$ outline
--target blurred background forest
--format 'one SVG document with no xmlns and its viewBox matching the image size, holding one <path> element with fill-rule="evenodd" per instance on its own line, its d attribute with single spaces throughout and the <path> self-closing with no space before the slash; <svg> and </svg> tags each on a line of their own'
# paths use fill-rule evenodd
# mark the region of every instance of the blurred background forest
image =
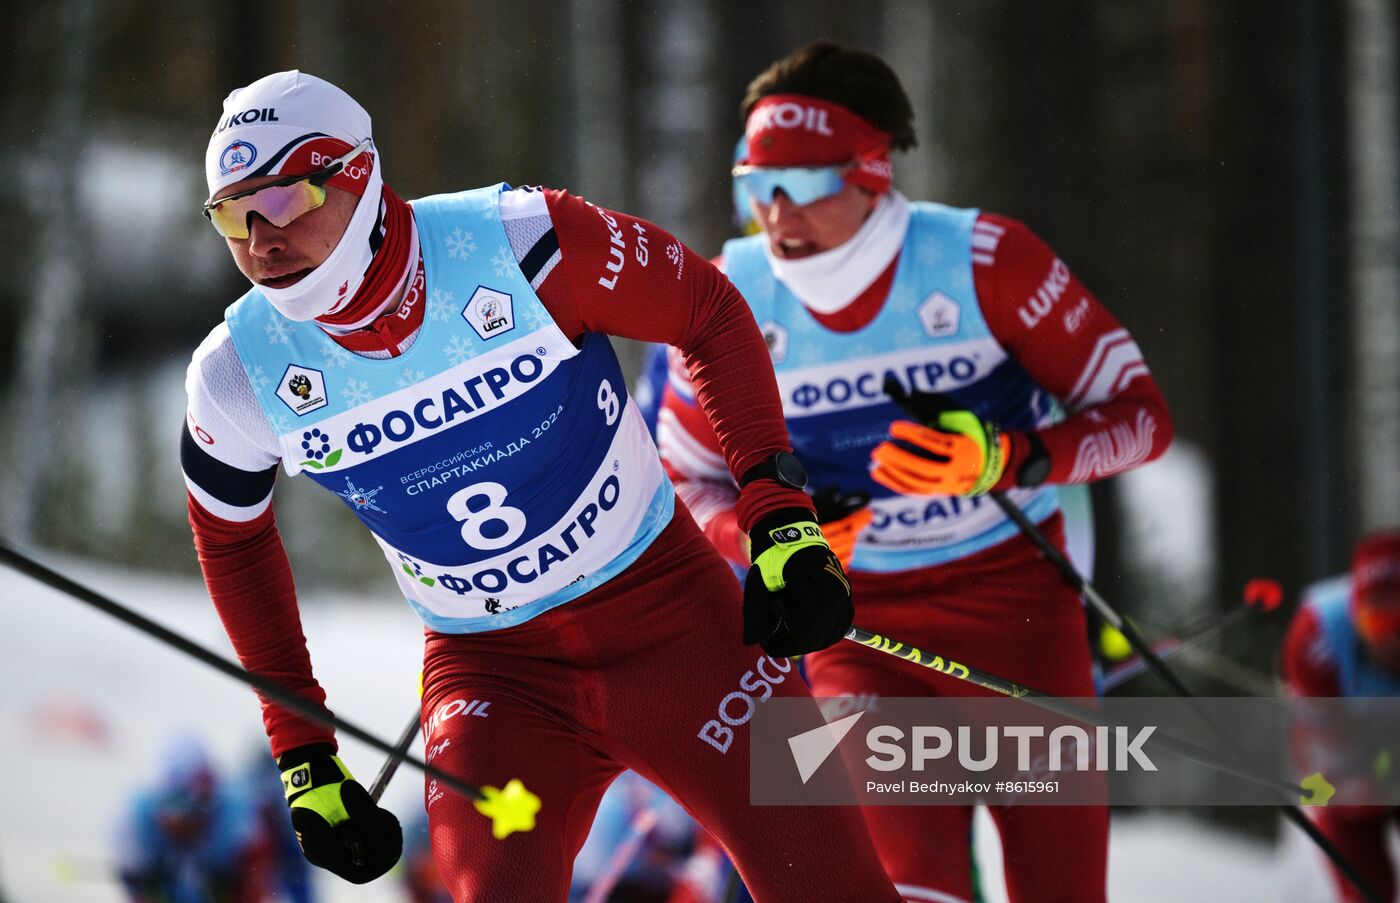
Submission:
<svg viewBox="0 0 1400 903">
<path fill-rule="evenodd" d="M 1351 544 L 1362 531 L 1400 523 L 1400 117 L 1396 3 L 1389 0 L 1161 0 L 1004 0 L 737 2 L 588 0 L 511 2 L 250 0 L 241 3 L 68 0 L 6 6 L 0 60 L 0 239 L 8 253 L 0 277 L 0 380 L 0 535 L 21 544 L 148 571 L 196 575 L 177 457 L 185 367 L 194 348 L 246 285 L 202 216 L 202 153 L 226 92 L 270 71 L 298 67 L 340 84 L 370 111 L 389 181 L 404 198 L 502 181 L 557 186 L 658 222 L 707 255 L 733 231 L 728 170 L 744 85 L 774 59 L 810 39 L 833 39 L 880 53 L 901 77 L 917 109 L 918 150 L 895 158 L 895 184 L 911 197 L 1004 212 L 1035 228 L 1135 335 L 1172 408 L 1179 441 L 1164 461 L 1093 489 L 1099 537 L 1097 581 L 1106 596 L 1150 624 L 1170 627 L 1233 605 L 1247 577 L 1273 575 L 1290 591 L 1346 568 Z M 283 479 L 279 515 L 302 588 L 395 590 L 372 543 L 333 497 Z M 1248 670 L 1272 673 L 1283 618 L 1252 634 L 1231 633 L 1223 652 Z"/>
</svg>

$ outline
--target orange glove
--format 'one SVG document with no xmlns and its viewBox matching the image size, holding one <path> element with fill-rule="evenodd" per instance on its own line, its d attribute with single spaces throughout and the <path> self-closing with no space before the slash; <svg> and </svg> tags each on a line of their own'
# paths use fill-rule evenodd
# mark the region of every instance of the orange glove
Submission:
<svg viewBox="0 0 1400 903">
<path fill-rule="evenodd" d="M 864 492 L 842 492 L 838 487 L 828 486 L 814 493 L 812 499 L 816 511 L 818 524 L 830 547 L 844 568 L 849 568 L 858 535 L 873 521 L 873 513 L 867 507 L 870 501 L 869 494 Z"/>
<path fill-rule="evenodd" d="M 937 414 L 932 427 L 901 419 L 890 424 L 890 438 L 872 450 L 872 479 L 893 490 L 906 495 L 980 495 L 990 490 L 1000 479 L 1010 456 L 1010 439 L 994 425 L 983 421 L 968 410 L 946 410 Z"/>
<path fill-rule="evenodd" d="M 844 569 L 849 569 L 854 552 L 858 535 L 873 521 L 873 512 L 867 508 L 863 508 L 839 520 L 818 524 L 833 553 L 838 559 Z"/>
</svg>

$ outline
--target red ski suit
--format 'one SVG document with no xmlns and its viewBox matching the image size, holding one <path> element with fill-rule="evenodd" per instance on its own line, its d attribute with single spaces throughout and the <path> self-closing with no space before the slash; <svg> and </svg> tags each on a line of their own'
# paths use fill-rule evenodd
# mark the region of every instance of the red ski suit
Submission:
<svg viewBox="0 0 1400 903">
<path fill-rule="evenodd" d="M 1383 899 L 1394 900 L 1397 889 L 1395 870 L 1388 849 L 1388 832 L 1400 825 L 1400 809 L 1387 806 L 1335 806 L 1309 807 L 1306 811 L 1325 835 Z M 1298 696 L 1335 698 L 1347 695 L 1340 674 L 1339 657 L 1365 655 L 1359 648 L 1334 648 L 1321 624 L 1317 610 L 1308 604 L 1300 607 L 1289 627 L 1281 654 L 1281 671 L 1290 692 Z M 1330 867 L 1339 899 L 1348 903 L 1366 899 L 1335 867 Z M 1299 729 L 1292 740 L 1303 761 L 1307 761 L 1307 746 L 1318 741 Z"/>
<path fill-rule="evenodd" d="M 1035 432 L 1050 456 L 1049 483 L 1083 482 L 1103 478 L 1160 456 L 1171 440 L 1171 424 L 1165 403 L 1128 333 L 1040 239 L 1018 221 L 982 213 L 971 232 L 971 261 L 978 306 L 996 342 L 1048 393 L 1066 405 L 1067 418 Z M 891 573 L 850 571 L 858 626 L 943 655 L 1047 693 L 1083 697 L 1094 696 L 1083 609 L 1078 596 L 1023 537 L 1017 537 L 936 566 Z M 1091 901 L 1104 899 L 1108 814 L 1102 807 L 994 807 L 1004 847 L 1007 880 L 1013 901 Z M 972 809 L 951 807 L 872 807 L 865 811 L 883 863 L 907 900 L 966 901 L 973 895 L 967 857 Z M 737 489 L 720 471 L 719 446 L 693 402 L 683 368 L 673 365 L 659 416 L 658 444 L 673 480 L 712 541 L 732 562 L 744 561 L 743 533 L 733 508 Z M 989 691 L 845 643 L 806 656 L 808 678 L 816 697 L 977 696 Z M 900 260 L 898 252 L 879 277 L 848 304 L 833 312 L 806 311 L 819 325 L 836 332 L 855 332 L 873 321 L 889 296 Z M 1013 456 L 997 489 L 1010 488 L 1029 443 L 1013 439 Z M 1054 543 L 1064 548 L 1062 515 L 1055 513 L 1039 526 Z M 1047 280 L 1057 285 L 1056 302 L 1044 304 Z"/>
<path fill-rule="evenodd" d="M 498 786 L 517 777 L 544 801 L 534 830 L 497 841 L 470 801 L 428 784 L 426 798 L 436 863 L 456 900 L 564 900 L 573 856 L 582 844 L 603 790 L 620 769 L 633 768 L 669 792 L 724 844 L 759 901 L 895 901 L 857 809 L 748 806 L 748 731 L 739 724 L 725 750 L 699 737 L 721 702 L 749 672 L 762 668 L 774 696 L 808 696 L 786 660 L 773 661 L 741 643 L 741 594 L 726 564 L 704 539 L 684 505 L 677 505 L 673 520 L 643 555 L 620 575 L 578 599 L 510 628 L 468 635 L 426 635 L 424 723 L 429 760 L 472 784 Z M 673 243 L 683 257 L 630 268 L 609 286 L 598 280 L 609 258 L 610 230 L 594 206 L 561 192 L 507 191 L 516 207 L 535 210 L 504 223 L 516 260 L 559 327 L 573 339 L 591 331 L 672 344 L 685 356 L 730 466 L 738 474 L 789 445 L 762 339 L 739 294 L 717 270 L 651 224 L 610 213 L 625 232 L 637 223 L 660 249 Z M 217 330 L 191 365 L 191 408 L 183 450 L 195 542 L 213 600 L 243 665 L 321 704 L 326 696 L 312 675 L 289 565 L 271 513 L 275 464 L 244 448 L 248 432 L 229 427 L 238 411 L 221 403 L 220 389 L 240 379 L 218 376 Z M 335 742 L 330 731 L 264 700 L 264 716 L 274 755 L 308 743 Z M 426 305 L 386 313 L 409 324 L 378 323 L 341 343 L 356 351 L 402 352 Z M 776 509 L 808 504 L 805 497 L 772 481 L 758 481 L 740 502 L 739 522 L 747 526 Z"/>
</svg>

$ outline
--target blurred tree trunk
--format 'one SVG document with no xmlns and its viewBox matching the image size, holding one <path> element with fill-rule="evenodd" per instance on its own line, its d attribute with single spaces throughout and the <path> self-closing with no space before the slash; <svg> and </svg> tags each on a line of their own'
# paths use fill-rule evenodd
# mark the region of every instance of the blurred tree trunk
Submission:
<svg viewBox="0 0 1400 903">
<path fill-rule="evenodd" d="M 628 179 L 630 169 L 627 142 L 627 98 L 624 88 L 624 61 L 626 57 L 621 9 L 617 0 L 573 0 L 569 5 L 569 85 L 571 96 L 568 111 L 572 149 L 569 190 L 596 199 L 601 205 L 628 211 L 631 201 Z"/>
<path fill-rule="evenodd" d="M 1327 425 L 1310 421 L 1308 385 L 1327 376 L 1307 368 L 1324 364 L 1326 336 L 1308 335 L 1303 322 L 1318 301 L 1307 296 L 1308 267 L 1317 265 L 1306 253 L 1309 236 L 1300 189 L 1306 184 L 1308 137 L 1300 126 L 1308 99 L 1319 104 L 1321 97 L 1305 98 L 1300 55 L 1321 52 L 1301 15 L 1276 15 L 1275 4 L 1251 3 L 1236 16 L 1217 15 L 1212 32 L 1212 79 L 1219 93 L 1210 117 L 1216 136 L 1216 163 L 1207 177 L 1217 225 L 1207 262 L 1209 287 L 1209 405 L 1205 427 L 1215 436 L 1209 450 L 1215 462 L 1220 531 L 1221 599 L 1235 598 L 1245 578 L 1259 573 L 1274 576 L 1291 589 L 1322 575 L 1309 570 L 1309 555 L 1320 561 L 1327 551 L 1309 548 L 1309 525 L 1318 517 L 1332 517 L 1337 497 L 1318 497 L 1305 443 L 1311 431 Z M 1268 668 L 1278 639 L 1263 628 L 1242 639 L 1241 654 Z"/>
<path fill-rule="evenodd" d="M 1355 349 L 1347 384 L 1346 409 L 1352 443 L 1360 521 L 1357 532 L 1400 526 L 1400 157 L 1396 156 L 1400 133 L 1396 5 L 1390 0 L 1351 0 L 1346 6 L 1346 72 L 1349 107 L 1351 217 L 1348 230 L 1352 286 L 1352 333 Z"/>
<path fill-rule="evenodd" d="M 712 62 L 718 58 L 718 26 L 702 5 L 680 0 L 664 0 L 651 6 L 640 30 L 640 73 L 635 82 L 638 91 L 634 133 L 638 138 L 636 177 L 636 212 L 658 223 L 692 246 L 703 233 L 710 192 L 718 188 L 727 195 L 728 176 L 724 165 L 727 156 L 714 157 L 709 151 L 718 93 L 713 83 Z"/>
<path fill-rule="evenodd" d="M 51 537 L 53 530 L 40 531 L 39 508 L 48 490 L 62 490 L 64 468 L 81 462 L 64 461 L 65 438 L 76 425 L 71 418 L 81 409 L 79 390 L 87 383 L 94 351 L 91 316 L 83 316 L 85 217 L 78 198 L 78 180 L 84 156 L 96 28 L 102 4 L 88 0 L 65 0 L 58 9 L 59 25 L 50 49 L 54 71 L 43 130 L 33 156 L 34 170 L 29 185 L 31 207 L 37 221 L 39 237 L 32 287 L 19 331 L 19 367 L 13 406 L 14 446 L 3 517 L 4 534 L 23 543 L 39 532 Z M 61 499 L 53 508 L 58 517 L 73 506 Z M 85 447 L 99 449 L 100 443 L 90 442 Z"/>
<path fill-rule="evenodd" d="M 1296 0 L 1292 5 L 1294 51 L 1291 55 L 1298 111 L 1292 134 L 1284 136 L 1293 147 L 1292 167 L 1297 210 L 1292 217 L 1296 246 L 1296 288 L 1298 368 L 1303 374 L 1296 404 L 1300 419 L 1296 440 L 1304 449 L 1299 462 L 1301 496 L 1314 502 L 1302 512 L 1299 535 L 1304 573 L 1315 578 L 1329 572 L 1341 556 L 1347 503 L 1338 463 L 1344 459 L 1338 356 L 1343 331 L 1339 300 L 1343 293 L 1334 259 L 1333 169 L 1327 152 L 1337 131 L 1328 116 L 1329 98 L 1326 75 L 1329 53 L 1328 27 L 1319 0 Z"/>
<path fill-rule="evenodd" d="M 727 193 L 726 157 L 716 153 L 714 131 L 716 91 L 713 64 L 718 57 L 719 27 L 703 6 L 683 0 L 664 0 L 651 6 L 636 33 L 639 48 L 638 71 L 632 81 L 636 113 L 631 124 L 636 150 L 630 212 L 654 221 L 692 247 L 699 246 L 713 218 L 711 202 L 717 192 Z M 639 369 L 642 351 L 638 343 L 613 340 L 629 380 Z M 665 255 L 662 247 L 652 245 L 651 256 Z"/>
<path fill-rule="evenodd" d="M 915 114 L 915 127 L 919 135 L 919 145 L 900 159 L 896 177 L 900 191 L 913 200 L 936 200 L 945 188 L 945 167 L 939 156 L 939 133 L 928 128 L 928 111 L 933 107 L 936 63 L 946 45 L 938 40 L 940 33 L 935 27 L 936 10 L 933 5 L 917 4 L 910 6 L 887 3 L 885 14 L 881 20 L 881 45 L 886 48 L 885 59 L 899 76 Z"/>
</svg>

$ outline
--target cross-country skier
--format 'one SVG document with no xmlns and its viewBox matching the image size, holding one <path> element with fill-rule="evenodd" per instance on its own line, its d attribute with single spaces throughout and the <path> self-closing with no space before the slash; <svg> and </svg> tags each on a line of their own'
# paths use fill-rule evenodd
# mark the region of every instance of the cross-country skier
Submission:
<svg viewBox="0 0 1400 903">
<path fill-rule="evenodd" d="M 342 90 L 293 70 L 265 77 L 229 95 L 207 151 L 208 215 L 252 287 L 197 350 L 187 378 L 189 409 L 181 447 L 195 541 L 208 587 L 242 664 L 319 704 L 325 698 L 311 671 L 290 570 L 270 506 L 276 468 L 304 474 L 342 498 L 382 546 L 401 591 L 426 625 L 423 719 L 431 763 L 473 784 L 499 787 L 517 777 L 543 801 L 534 830 L 497 841 L 471 802 L 431 782 L 425 791 L 435 860 L 455 899 L 560 900 L 599 798 L 619 770 L 628 766 L 666 790 L 726 845 L 759 900 L 896 900 L 856 810 L 748 806 L 748 718 L 720 726 L 715 711 L 726 697 L 807 696 L 783 657 L 836 643 L 853 616 L 846 578 L 814 526 L 789 445 L 763 340 L 739 294 L 711 265 L 649 222 L 592 205 L 563 191 L 492 187 L 404 202 L 385 184 L 367 113 Z M 605 336 L 609 333 L 679 347 L 734 473 L 744 480 L 737 521 L 750 532 L 759 578 L 742 591 L 673 494 Z M 353 881 L 370 881 L 393 865 L 402 843 L 396 818 L 374 804 L 338 758 L 331 731 L 264 700 L 264 718 L 307 858 Z M 739 642 L 745 633 L 775 659 Z"/>
<path fill-rule="evenodd" d="M 914 146 L 913 111 L 896 75 L 873 55 L 826 43 L 801 47 L 753 80 L 742 104 L 749 153 L 734 170 L 763 234 L 726 242 L 721 264 L 753 309 L 774 364 L 790 436 L 817 489 L 872 496 L 869 513 L 832 518 L 830 541 L 849 541 L 857 621 L 863 628 L 942 652 L 1041 691 L 1072 697 L 1094 696 L 1084 612 L 1078 597 L 984 493 L 1002 489 L 1062 548 L 1065 532 L 1054 485 L 1099 480 L 1150 461 L 1167 449 L 1172 430 L 1167 408 L 1133 339 L 1044 242 L 1018 221 L 991 213 L 909 201 L 892 187 L 891 152 Z M 1006 877 L 1013 900 L 1084 902 L 1104 899 L 1108 820 L 1104 807 L 993 807 L 1005 850 Z M 882 861 L 907 900 L 954 901 L 971 897 L 967 849 L 972 810 L 965 807 L 880 807 L 866 812 Z M 713 431 L 684 388 L 683 372 L 669 383 L 659 421 L 659 445 L 679 491 L 716 546 L 731 560 L 748 561 L 741 500 Z M 967 685 L 847 643 L 805 657 L 815 696 L 971 695 Z M 948 407 L 917 422 L 883 390 L 890 377 L 920 405 Z"/>
<path fill-rule="evenodd" d="M 1282 652 L 1281 670 L 1291 694 L 1312 697 L 1400 697 L 1400 530 L 1388 530 L 1365 536 L 1354 548 L 1350 573 L 1314 584 L 1303 592 L 1303 602 L 1290 626 Z M 1400 811 L 1391 806 L 1330 806 L 1309 810 L 1319 827 L 1384 900 L 1394 899 L 1397 887 L 1394 868 L 1387 850 L 1387 831 L 1397 824 Z M 1364 900 L 1358 890 L 1333 869 L 1340 900 Z M 1325 739 L 1304 735 L 1298 739 L 1306 747 Z M 1389 759 L 1364 765 L 1390 771 Z M 1306 756 L 1326 755 L 1326 750 L 1299 749 Z"/>
</svg>

